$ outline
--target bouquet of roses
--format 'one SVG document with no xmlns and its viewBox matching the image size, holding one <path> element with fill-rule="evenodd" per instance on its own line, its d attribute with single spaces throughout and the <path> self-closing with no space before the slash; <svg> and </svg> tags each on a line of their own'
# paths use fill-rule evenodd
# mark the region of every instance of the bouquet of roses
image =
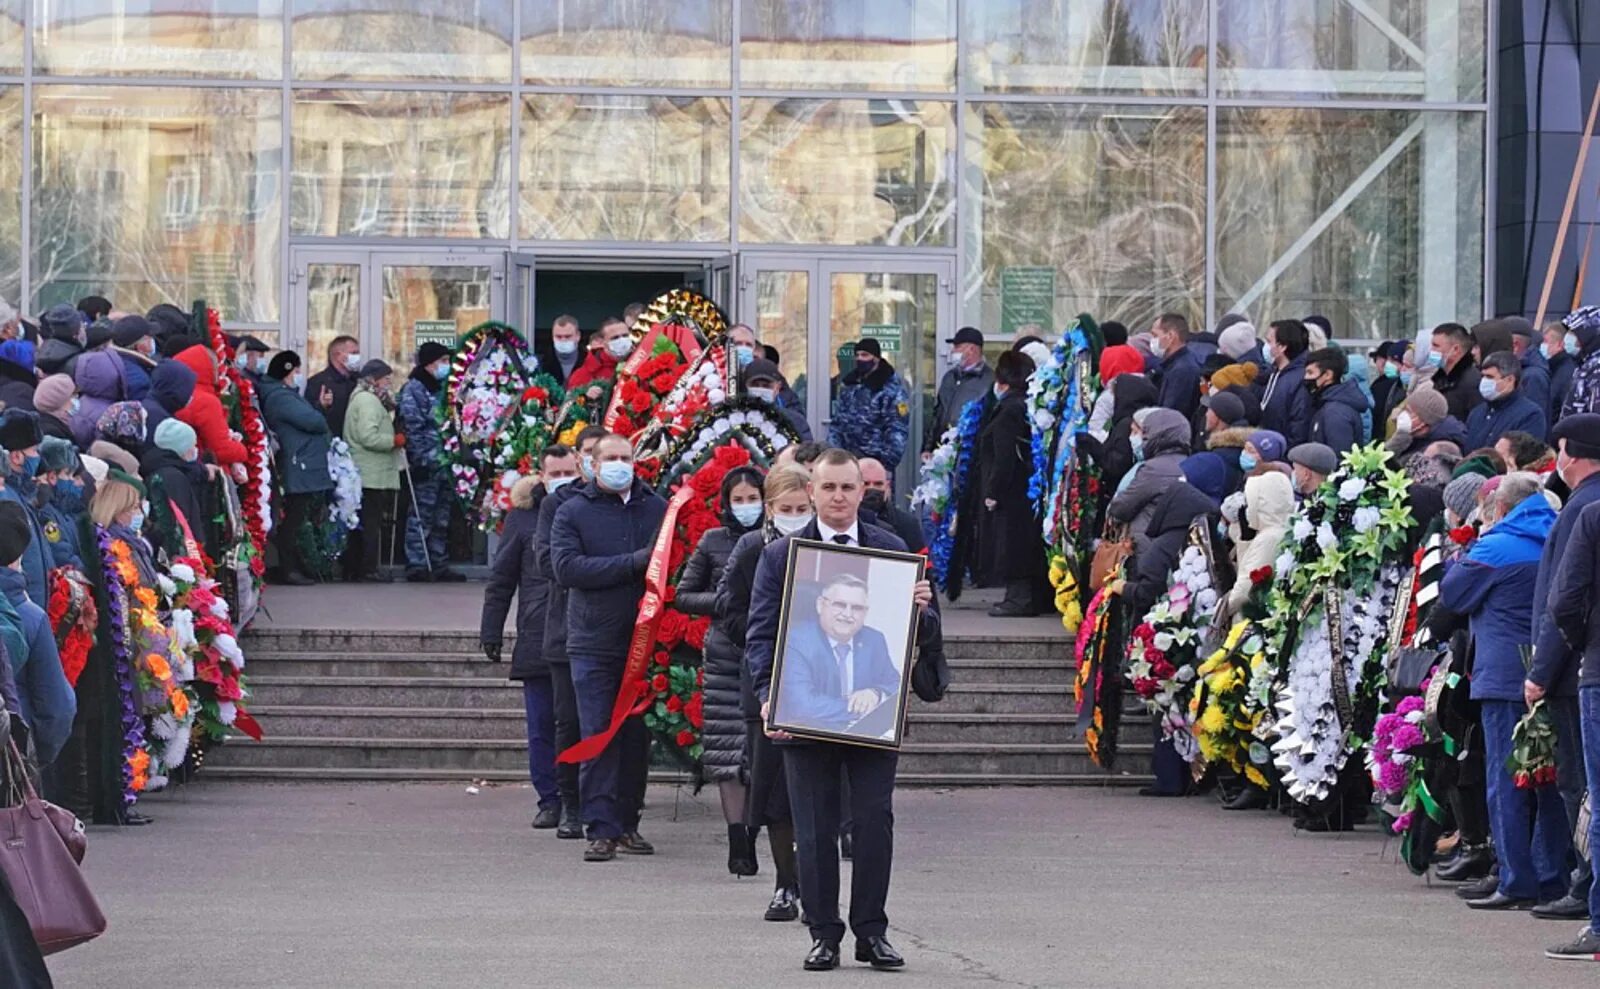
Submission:
<svg viewBox="0 0 1600 989">
<path fill-rule="evenodd" d="M 1514 728 L 1512 751 L 1505 763 L 1507 770 L 1511 772 L 1515 786 L 1521 789 L 1530 789 L 1554 784 L 1557 778 L 1555 762 L 1556 750 L 1556 729 L 1543 699 L 1534 703 Z"/>
</svg>

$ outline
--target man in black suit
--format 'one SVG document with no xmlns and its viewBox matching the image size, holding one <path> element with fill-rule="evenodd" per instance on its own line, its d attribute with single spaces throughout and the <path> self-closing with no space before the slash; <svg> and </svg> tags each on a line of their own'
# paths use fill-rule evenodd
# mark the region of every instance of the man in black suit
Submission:
<svg viewBox="0 0 1600 989">
<path fill-rule="evenodd" d="M 839 914 L 839 857 L 835 837 L 839 830 L 841 780 L 849 777 L 854 859 L 849 921 L 856 938 L 855 957 L 878 968 L 900 968 L 905 962 L 888 941 L 885 905 L 892 865 L 893 805 L 897 752 L 843 743 L 803 742 L 773 732 L 782 745 L 795 826 L 802 901 L 814 944 L 803 965 L 809 971 L 837 968 L 846 927 Z M 906 544 L 888 530 L 860 521 L 858 514 L 864 488 L 857 460 L 849 451 L 829 449 L 815 462 L 809 487 L 817 518 L 796 535 L 801 538 L 903 552 Z M 788 538 L 779 538 L 765 548 L 757 568 L 751 596 L 746 652 L 752 683 L 767 718 L 778 617 L 784 599 Z M 913 595 L 920 609 L 919 636 L 935 633 L 940 623 L 929 582 L 918 581 Z"/>
<path fill-rule="evenodd" d="M 799 622 L 790 630 L 785 647 L 784 663 L 788 673 L 777 706 L 777 721 L 810 726 L 825 730 L 843 731 L 899 694 L 900 675 L 890 656 L 885 638 L 879 630 L 864 625 L 869 606 L 868 584 L 852 574 L 837 574 L 824 585 L 816 603 L 817 619 Z"/>
</svg>

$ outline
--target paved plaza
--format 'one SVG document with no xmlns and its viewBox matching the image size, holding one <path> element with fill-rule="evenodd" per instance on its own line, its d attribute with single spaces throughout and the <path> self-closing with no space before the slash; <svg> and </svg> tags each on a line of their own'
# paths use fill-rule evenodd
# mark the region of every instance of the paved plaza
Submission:
<svg viewBox="0 0 1600 989">
<path fill-rule="evenodd" d="M 64 989 L 328 987 L 772 987 L 888 983 L 904 986 L 1358 986 L 1401 982 L 1441 986 L 1594 985 L 1595 966 L 1543 960 L 1540 950 L 1575 931 L 1573 924 L 1468 912 L 1449 891 L 1408 875 L 1374 829 L 1341 836 L 1296 835 L 1278 814 L 1224 814 L 1210 798 L 1154 801 L 1120 789 L 903 791 L 897 797 L 897 862 L 889 906 L 892 939 L 909 959 L 903 974 L 876 973 L 848 961 L 838 973 L 804 974 L 798 965 L 810 944 L 799 926 L 760 920 L 770 889 L 770 864 L 755 879 L 735 880 L 724 871 L 724 833 L 714 793 L 654 787 L 642 830 L 658 846 L 657 856 L 596 865 L 580 862 L 581 844 L 530 831 L 531 790 L 511 785 L 470 794 L 465 786 L 203 783 L 140 803 L 157 820 L 150 828 L 92 832 L 87 868 L 112 924 L 105 938 L 55 957 L 51 968 Z"/>
</svg>

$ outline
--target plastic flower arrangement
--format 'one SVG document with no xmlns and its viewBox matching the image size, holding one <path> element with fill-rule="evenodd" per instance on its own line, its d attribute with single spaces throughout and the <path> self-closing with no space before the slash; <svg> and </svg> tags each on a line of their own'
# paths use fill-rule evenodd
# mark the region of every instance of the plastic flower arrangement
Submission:
<svg viewBox="0 0 1600 989">
<path fill-rule="evenodd" d="M 240 487 L 240 506 L 251 552 L 250 569 L 259 588 L 264 579 L 266 542 L 272 527 L 272 468 L 270 444 L 251 380 L 234 363 L 235 354 L 222 331 L 219 314 L 213 309 L 207 309 L 206 316 L 211 348 L 218 358 L 218 374 L 233 386 L 224 400 L 228 403 L 230 423 L 240 434 L 248 455 L 245 465 L 247 479 Z"/>
<path fill-rule="evenodd" d="M 329 520 L 336 536 L 328 545 L 329 556 L 337 556 L 344 546 L 349 534 L 359 527 L 362 491 L 360 474 L 352 458 L 349 445 L 342 438 L 336 437 L 331 441 L 328 459 L 329 472 L 334 484 L 330 497 Z"/>
<path fill-rule="evenodd" d="M 122 747 L 121 771 L 124 807 L 130 807 L 148 786 L 151 759 L 146 740 L 144 722 L 140 709 L 128 617 L 125 606 L 126 594 L 121 588 L 112 536 L 107 528 L 94 526 L 98 553 L 89 565 L 98 572 L 88 575 L 104 592 L 103 626 L 118 693 Z"/>
<path fill-rule="evenodd" d="M 1202 643 L 1221 600 L 1214 586 L 1208 555 L 1198 542 L 1192 541 L 1180 557 L 1169 588 L 1131 632 L 1129 645 L 1130 675 L 1134 691 L 1143 701 L 1180 756 L 1190 763 L 1200 761 L 1200 749 L 1192 730 L 1190 702 L 1195 687 Z M 1203 532 L 1197 538 L 1208 538 Z"/>
<path fill-rule="evenodd" d="M 1425 718 L 1425 704 L 1422 696 L 1410 696 L 1401 700 L 1395 711 L 1385 714 L 1377 720 L 1366 756 L 1366 765 L 1376 791 L 1382 796 L 1385 808 L 1390 817 L 1390 830 L 1396 834 L 1408 834 L 1419 810 L 1442 822 L 1444 815 L 1428 790 L 1422 769 L 1421 750 L 1431 742 Z"/>
<path fill-rule="evenodd" d="M 216 583 L 207 577 L 199 559 L 181 558 L 168 567 L 162 589 L 170 599 L 173 636 L 177 647 L 184 652 L 193 668 L 192 688 L 196 699 L 195 723 L 206 739 L 221 740 L 233 729 L 258 740 L 262 737 L 259 725 L 242 707 L 249 693 L 244 672 L 245 658 L 235 636 L 227 602 L 219 595 Z"/>
<path fill-rule="evenodd" d="M 444 463 L 449 467 L 456 496 L 467 514 L 478 526 L 491 529 L 497 520 L 489 496 L 497 478 L 493 465 L 495 441 L 509 417 L 515 413 L 538 365 L 521 335 L 512 327 L 495 321 L 478 325 L 462 337 L 451 360 L 450 371 L 436 414 L 440 416 Z"/>
<path fill-rule="evenodd" d="M 195 712 L 188 686 L 194 675 L 194 668 L 174 642 L 160 616 L 161 603 L 155 588 L 144 585 L 129 545 L 119 538 L 109 541 L 111 571 L 115 576 L 108 590 L 118 597 L 118 609 L 122 612 L 134 688 L 145 723 L 145 738 L 158 740 L 161 747 L 150 746 L 143 789 L 156 791 L 166 786 L 168 775 L 185 761 Z"/>
<path fill-rule="evenodd" d="M 767 403 L 743 397 L 724 400 L 714 407 L 703 412 L 685 433 L 662 455 L 655 486 L 658 491 L 671 492 L 681 479 L 700 470 L 715 453 L 730 446 L 742 447 L 753 462 L 765 466 L 771 464 L 779 452 L 798 440 L 798 436 L 781 413 Z"/>
<path fill-rule="evenodd" d="M 1077 628 L 1082 608 L 1080 589 L 1086 576 L 1082 569 L 1089 556 L 1099 491 L 1098 468 L 1079 452 L 1079 440 L 1087 431 L 1094 398 L 1100 388 L 1095 368 L 1103 342 L 1095 322 L 1083 313 L 1055 345 L 1047 362 L 1030 377 L 1028 403 L 1032 432 L 1032 467 L 1028 493 L 1038 509 L 1056 607 L 1067 629 Z"/>
<path fill-rule="evenodd" d="M 486 528 L 497 527 L 511 508 L 510 491 L 520 479 L 537 471 L 539 456 L 553 440 L 556 415 L 563 398 L 562 389 L 550 375 L 538 371 L 533 375 L 532 382 L 519 397 L 517 410 L 506 417 L 493 442 L 489 468 L 495 479 L 493 485 L 485 490 L 479 509 L 480 525 Z"/>
<path fill-rule="evenodd" d="M 933 583 L 948 593 L 956 580 L 950 569 L 955 547 L 955 532 L 958 510 L 976 452 L 977 439 L 984 409 L 983 399 L 976 399 L 967 403 L 954 426 L 947 430 L 922 472 L 921 481 L 913 494 L 912 503 L 927 510 L 933 523 L 933 535 L 928 548 Z"/>
<path fill-rule="evenodd" d="M 1103 587 L 1090 600 L 1076 635 L 1074 649 L 1076 664 L 1074 695 L 1078 728 L 1091 758 L 1096 764 L 1109 771 L 1114 768 L 1122 709 L 1122 677 L 1120 669 L 1121 656 L 1111 648 L 1118 637 L 1117 612 L 1113 597 Z"/>
</svg>

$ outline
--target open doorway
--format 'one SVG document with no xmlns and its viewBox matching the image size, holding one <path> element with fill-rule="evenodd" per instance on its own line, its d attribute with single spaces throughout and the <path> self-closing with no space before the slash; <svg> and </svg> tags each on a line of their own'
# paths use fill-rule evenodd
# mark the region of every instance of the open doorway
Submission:
<svg viewBox="0 0 1600 989">
<path fill-rule="evenodd" d="M 709 262 L 702 259 L 668 258 L 555 258 L 539 256 L 519 271 L 511 316 L 538 353 L 549 353 L 551 325 L 561 314 L 575 317 L 585 337 L 597 330 L 604 318 L 621 315 L 630 303 L 647 304 L 669 290 L 685 288 L 709 294 Z M 726 307 L 726 299 L 715 300 Z"/>
</svg>

